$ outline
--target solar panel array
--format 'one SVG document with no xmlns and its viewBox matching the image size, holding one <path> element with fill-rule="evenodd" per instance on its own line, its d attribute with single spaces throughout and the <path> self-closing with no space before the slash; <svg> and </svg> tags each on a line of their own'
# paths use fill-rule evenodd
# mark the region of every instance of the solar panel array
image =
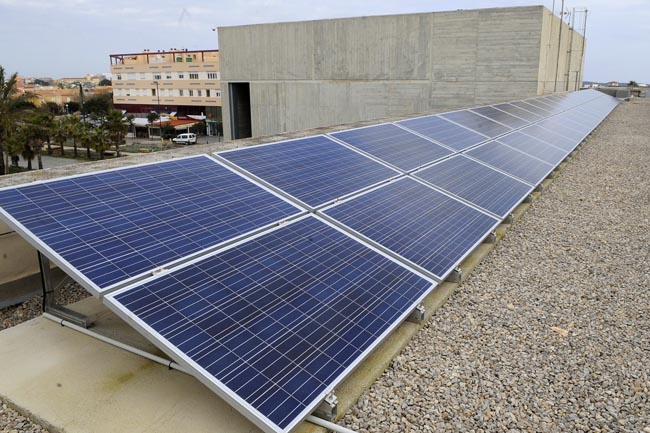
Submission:
<svg viewBox="0 0 650 433">
<path fill-rule="evenodd" d="M 0 216 L 40 250 L 175 360 L 266 432 L 289 432 L 299 423 L 508 215 L 616 106 L 617 100 L 593 90 L 481 107 L 218 153 L 59 179 L 0 190 Z"/>
</svg>

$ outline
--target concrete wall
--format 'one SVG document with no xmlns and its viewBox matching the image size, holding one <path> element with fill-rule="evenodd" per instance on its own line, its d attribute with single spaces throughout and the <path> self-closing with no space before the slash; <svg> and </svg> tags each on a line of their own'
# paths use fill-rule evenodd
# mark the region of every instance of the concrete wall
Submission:
<svg viewBox="0 0 650 433">
<path fill-rule="evenodd" d="M 586 50 L 586 41 L 583 46 L 583 36 L 572 29 L 557 16 L 552 14 L 550 10 L 544 9 L 542 36 L 539 71 L 540 80 L 538 88 L 538 95 L 556 92 L 580 90 L 583 77 L 584 55 L 583 50 Z"/>
<path fill-rule="evenodd" d="M 250 82 L 253 137 L 364 120 L 459 108 L 534 96 L 553 90 L 557 55 L 557 38 L 552 32 L 559 33 L 559 19 L 542 6 L 487 9 L 256 25 L 219 28 L 223 100 L 228 101 L 228 82 Z M 558 91 L 566 91 L 567 57 L 561 55 Z M 230 106 L 224 102 L 224 129 L 226 137 L 230 138 Z M 571 34 L 564 25 L 561 52 L 567 53 Z M 581 37 L 574 35 L 574 47 L 581 47 Z M 571 71 L 581 69 L 575 55 Z"/>
</svg>

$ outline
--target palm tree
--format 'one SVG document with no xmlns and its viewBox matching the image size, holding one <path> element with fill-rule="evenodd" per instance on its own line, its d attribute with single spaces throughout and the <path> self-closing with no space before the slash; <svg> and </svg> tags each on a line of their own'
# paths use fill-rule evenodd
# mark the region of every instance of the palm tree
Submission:
<svg viewBox="0 0 650 433">
<path fill-rule="evenodd" d="M 76 116 L 68 116 L 65 120 L 65 125 L 67 132 L 69 138 L 72 138 L 73 142 L 74 152 L 73 151 L 74 159 L 78 157 L 77 139 L 78 139 L 81 129 L 81 124 L 80 119 Z"/>
<path fill-rule="evenodd" d="M 110 144 L 109 139 L 109 134 L 106 129 L 102 128 L 94 128 L 92 140 L 94 144 L 95 151 L 99 153 L 100 159 L 104 160 L 104 151 L 107 150 Z"/>
<path fill-rule="evenodd" d="M 64 156 L 64 143 L 66 142 L 68 135 L 68 130 L 66 124 L 63 120 L 60 120 L 54 124 L 52 130 L 52 138 L 56 143 L 60 144 L 61 156 Z"/>
<path fill-rule="evenodd" d="M 91 153 L 90 148 L 94 140 L 94 136 L 93 132 L 87 125 L 83 125 L 79 135 L 79 140 L 82 145 L 86 148 L 86 155 L 87 159 L 91 160 Z"/>
<path fill-rule="evenodd" d="M 9 136 L 16 127 L 17 118 L 19 117 L 20 111 L 28 105 L 30 96 L 25 94 L 18 96 L 17 81 L 17 72 L 6 78 L 4 68 L 0 65 L 0 174 L 8 174 L 9 163 L 8 159 L 9 155 L 6 151 L 5 146 Z"/>
<path fill-rule="evenodd" d="M 107 130 L 111 142 L 115 145 L 117 157 L 120 157 L 120 145 L 125 143 L 125 137 L 129 127 L 129 119 L 119 110 L 111 110 L 105 118 L 103 128 Z"/>
</svg>

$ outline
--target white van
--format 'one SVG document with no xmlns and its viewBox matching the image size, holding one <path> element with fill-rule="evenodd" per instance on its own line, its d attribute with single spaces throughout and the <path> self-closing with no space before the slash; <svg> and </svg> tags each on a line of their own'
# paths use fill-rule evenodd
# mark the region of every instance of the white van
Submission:
<svg viewBox="0 0 650 433">
<path fill-rule="evenodd" d="M 196 134 L 192 133 L 183 133 L 172 139 L 173 143 L 184 144 L 194 144 L 198 141 L 197 140 Z"/>
</svg>

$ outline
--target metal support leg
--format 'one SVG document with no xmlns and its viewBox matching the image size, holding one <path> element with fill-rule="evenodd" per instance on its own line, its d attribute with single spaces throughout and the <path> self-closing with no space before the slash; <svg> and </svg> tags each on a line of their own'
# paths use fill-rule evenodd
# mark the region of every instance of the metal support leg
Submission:
<svg viewBox="0 0 650 433">
<path fill-rule="evenodd" d="M 337 416 L 337 412 L 338 400 L 335 394 L 329 393 L 313 413 L 314 416 L 330 421 L 335 420 Z"/>
<path fill-rule="evenodd" d="M 530 194 L 529 194 L 524 198 L 523 203 L 532 203 L 533 199 L 533 196 Z"/>
<path fill-rule="evenodd" d="M 406 319 L 409 323 L 410 322 L 418 324 L 422 323 L 424 321 L 425 315 L 426 310 L 423 304 L 419 304 Z"/>
<path fill-rule="evenodd" d="M 448 276 L 446 280 L 448 282 L 455 283 L 459 283 L 461 282 L 462 274 L 462 270 L 458 267 L 456 267 Z"/>
<path fill-rule="evenodd" d="M 497 239 L 497 235 L 495 231 L 492 231 L 491 233 L 487 235 L 483 242 L 484 243 L 488 244 L 492 244 L 496 243 Z"/>
<path fill-rule="evenodd" d="M 88 328 L 93 322 L 86 316 L 69 309 L 63 306 L 57 304 L 56 300 L 57 290 L 52 284 L 50 262 L 47 257 L 38 252 L 39 265 L 40 269 L 43 294 L 43 311 L 81 327 Z"/>
<path fill-rule="evenodd" d="M 503 223 L 506 224 L 513 224 L 514 220 L 514 214 L 510 213 L 504 218 Z"/>
</svg>

